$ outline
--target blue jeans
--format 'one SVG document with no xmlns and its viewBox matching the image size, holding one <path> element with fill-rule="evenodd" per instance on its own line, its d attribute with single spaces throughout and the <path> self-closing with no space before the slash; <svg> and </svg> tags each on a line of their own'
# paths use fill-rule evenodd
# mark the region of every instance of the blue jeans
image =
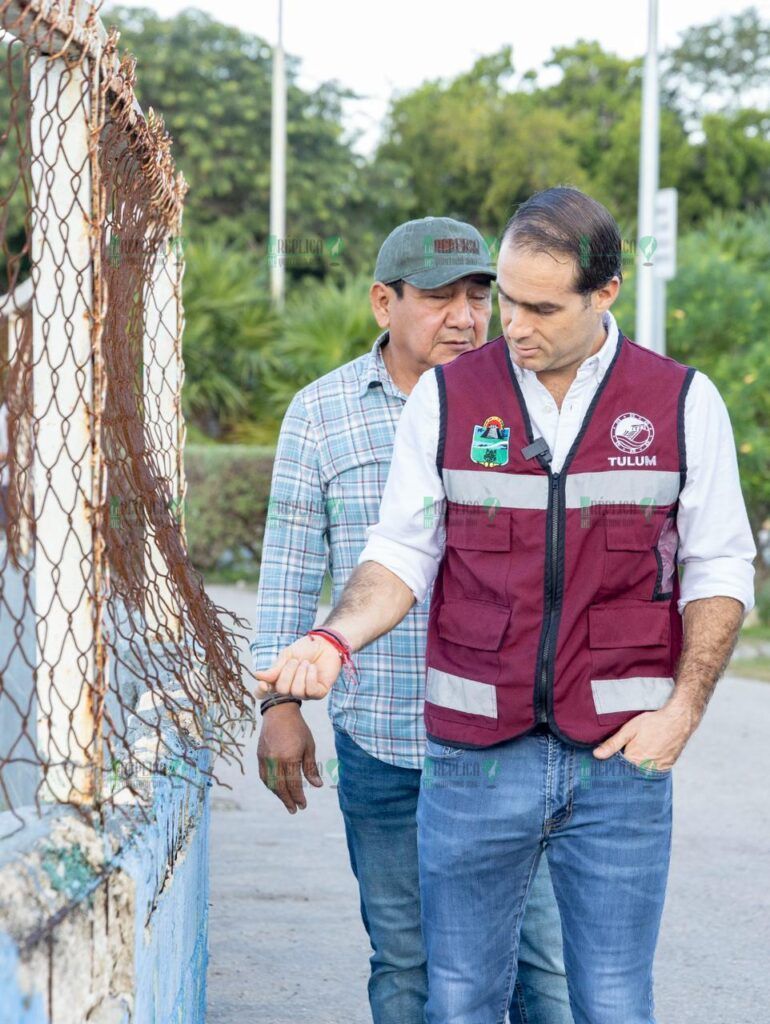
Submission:
<svg viewBox="0 0 770 1024">
<path fill-rule="evenodd" d="M 600 762 L 590 752 L 543 733 L 529 735 L 481 750 L 462 750 L 429 741 L 417 812 L 422 911 L 430 984 L 425 1024 L 503 1024 L 516 975 L 520 928 L 527 898 L 544 849 L 561 917 L 565 961 L 571 1008 L 576 1024 L 654 1024 L 652 967 L 665 893 L 670 853 L 672 796 L 671 772 L 636 767 L 621 754 Z"/>
<path fill-rule="evenodd" d="M 421 923 L 416 819 L 421 771 L 391 765 L 371 756 L 345 733 L 335 728 L 335 742 L 339 766 L 338 797 L 344 820 L 351 865 L 359 884 L 361 915 L 373 949 L 368 990 L 374 1024 L 424 1024 L 428 983 Z M 518 979 L 509 1000 L 511 1024 L 572 1024 L 563 963 L 560 921 L 546 862 L 535 875 L 522 929 Z"/>
</svg>

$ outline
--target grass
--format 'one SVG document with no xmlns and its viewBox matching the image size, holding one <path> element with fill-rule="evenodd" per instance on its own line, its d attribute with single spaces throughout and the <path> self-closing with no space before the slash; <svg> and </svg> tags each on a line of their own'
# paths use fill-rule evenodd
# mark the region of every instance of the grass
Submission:
<svg viewBox="0 0 770 1024">
<path fill-rule="evenodd" d="M 205 573 L 203 581 L 207 584 L 232 585 L 243 583 L 250 589 L 256 589 L 259 576 L 258 570 L 251 571 L 236 567 L 223 567 L 223 568 Z"/>
<path fill-rule="evenodd" d="M 727 674 L 740 677 L 770 682 L 770 657 L 764 657 L 760 656 L 755 658 L 735 659 L 728 666 Z"/>
<path fill-rule="evenodd" d="M 740 635 L 740 639 L 753 640 L 763 640 L 770 641 L 770 625 L 758 624 L 743 628 Z"/>
</svg>

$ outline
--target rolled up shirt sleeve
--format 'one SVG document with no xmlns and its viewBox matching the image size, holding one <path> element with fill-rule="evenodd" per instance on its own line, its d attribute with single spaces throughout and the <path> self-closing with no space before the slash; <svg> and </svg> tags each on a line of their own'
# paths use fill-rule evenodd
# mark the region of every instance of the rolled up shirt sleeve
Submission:
<svg viewBox="0 0 770 1024">
<path fill-rule="evenodd" d="M 383 565 L 401 579 L 413 592 L 419 605 L 425 600 L 435 579 L 445 546 L 445 492 L 436 464 L 439 429 L 439 401 L 435 370 L 428 370 L 421 376 L 404 405 L 396 430 L 392 459 L 380 506 L 378 522 L 367 528 L 365 545 L 357 562 L 374 561 Z"/>
<path fill-rule="evenodd" d="M 734 437 L 728 411 L 722 398 L 712 381 L 702 373 L 695 372 L 685 403 L 685 434 L 687 478 L 679 499 L 677 522 L 679 541 L 678 560 L 684 567 L 678 608 L 681 613 L 688 602 L 697 599 L 719 596 L 732 597 L 743 602 L 745 615 L 754 605 L 754 561 L 756 550 L 741 489 Z"/>
</svg>

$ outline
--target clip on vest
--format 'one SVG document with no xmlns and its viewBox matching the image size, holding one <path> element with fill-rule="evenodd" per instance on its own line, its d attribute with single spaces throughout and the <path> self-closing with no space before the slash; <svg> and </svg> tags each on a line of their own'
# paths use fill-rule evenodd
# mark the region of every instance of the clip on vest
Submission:
<svg viewBox="0 0 770 1024">
<path fill-rule="evenodd" d="M 552 458 L 552 454 L 547 443 L 543 437 L 539 437 L 533 443 L 528 445 L 521 449 L 521 453 L 527 461 L 538 456 L 542 455 L 549 464 Z"/>
</svg>

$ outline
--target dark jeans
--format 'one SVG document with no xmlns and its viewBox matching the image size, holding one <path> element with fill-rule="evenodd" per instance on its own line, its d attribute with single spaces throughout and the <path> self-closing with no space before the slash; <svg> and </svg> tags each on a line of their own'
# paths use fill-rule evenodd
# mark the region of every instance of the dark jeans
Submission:
<svg viewBox="0 0 770 1024">
<path fill-rule="evenodd" d="M 334 729 L 339 769 L 338 797 L 344 820 L 351 865 L 359 884 L 361 915 L 373 948 L 368 993 L 374 1024 L 424 1024 L 427 995 L 426 958 L 421 929 L 416 817 L 421 771 L 392 765 L 371 756 L 342 731 Z M 523 923 L 517 980 L 510 1006 L 510 1024 L 572 1024 L 562 954 L 561 926 L 545 859 L 534 881 Z"/>
</svg>

